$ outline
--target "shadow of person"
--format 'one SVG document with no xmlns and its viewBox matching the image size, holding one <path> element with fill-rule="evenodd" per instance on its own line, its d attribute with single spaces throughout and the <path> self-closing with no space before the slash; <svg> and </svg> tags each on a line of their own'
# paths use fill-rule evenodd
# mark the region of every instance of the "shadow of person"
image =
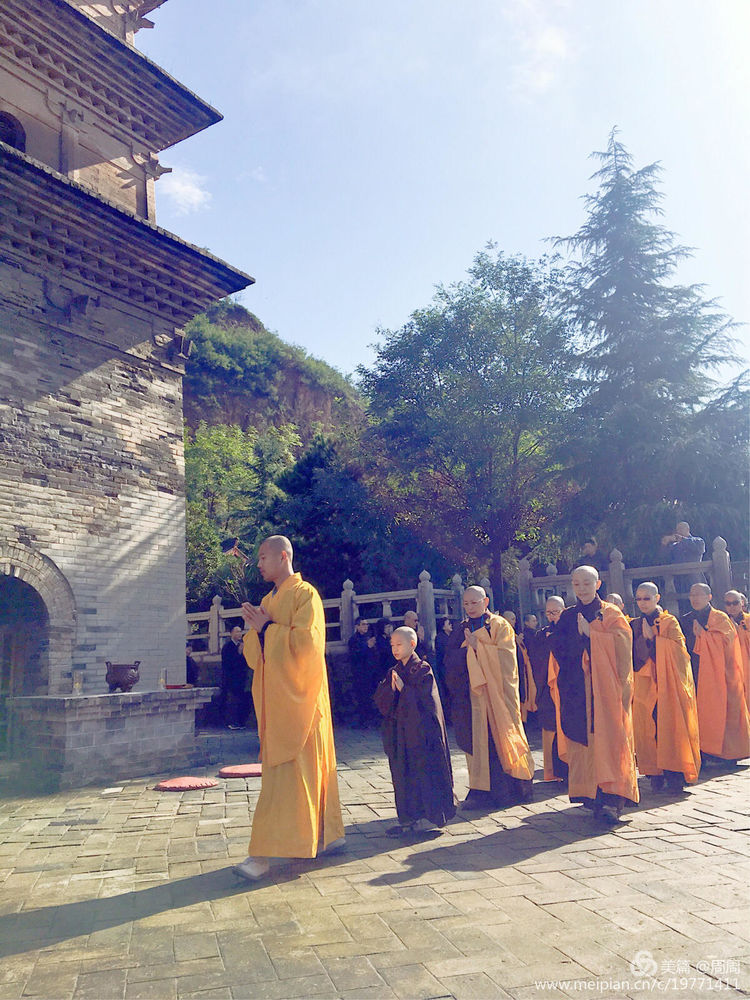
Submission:
<svg viewBox="0 0 750 1000">
<path fill-rule="evenodd" d="M 246 891 L 247 883 L 240 883 L 230 867 L 192 876 L 140 890 L 109 897 L 91 899 L 21 911 L 0 916 L 0 958 L 55 945 L 68 939 L 210 900 L 225 898 Z"/>
<path fill-rule="evenodd" d="M 407 882 L 423 873 L 427 868 L 438 869 L 453 873 L 489 872 L 512 866 L 574 842 L 591 840 L 612 834 L 611 828 L 592 826 L 590 813 L 582 808 L 572 806 L 568 809 L 539 812 L 528 812 L 519 816 L 518 810 L 508 811 L 505 826 L 501 815 L 498 820 L 502 825 L 501 829 L 488 834 L 477 831 L 477 835 L 468 840 L 459 840 L 449 835 L 438 846 L 417 852 L 403 860 L 398 871 L 381 873 L 369 881 L 373 885 L 392 885 Z"/>
</svg>

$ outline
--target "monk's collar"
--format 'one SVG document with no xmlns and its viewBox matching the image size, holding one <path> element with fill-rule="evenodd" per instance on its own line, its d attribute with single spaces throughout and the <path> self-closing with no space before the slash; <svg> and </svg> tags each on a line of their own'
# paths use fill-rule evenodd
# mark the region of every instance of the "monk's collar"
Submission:
<svg viewBox="0 0 750 1000">
<path fill-rule="evenodd" d="M 475 618 L 467 617 L 469 627 L 472 632 L 477 630 L 486 625 L 489 620 L 489 613 L 485 612 L 482 616 Z"/>
<path fill-rule="evenodd" d="M 301 573 L 294 573 L 288 577 L 278 586 L 274 584 L 271 594 L 274 596 L 287 587 L 293 582 L 297 582 L 301 581 Z"/>
<path fill-rule="evenodd" d="M 643 615 L 643 616 L 649 624 L 649 625 L 653 625 L 655 620 L 656 620 L 661 612 L 661 610 L 658 606 L 653 612 L 647 613 Z"/>
<path fill-rule="evenodd" d="M 595 596 L 593 600 L 588 604 L 584 604 L 579 600 L 577 601 L 576 610 L 589 622 L 594 621 L 601 612 L 602 602 L 598 596 Z"/>
<path fill-rule="evenodd" d="M 714 610 L 710 602 L 705 608 L 699 611 L 694 611 L 695 618 L 704 628 L 707 624 L 712 610 Z"/>
</svg>

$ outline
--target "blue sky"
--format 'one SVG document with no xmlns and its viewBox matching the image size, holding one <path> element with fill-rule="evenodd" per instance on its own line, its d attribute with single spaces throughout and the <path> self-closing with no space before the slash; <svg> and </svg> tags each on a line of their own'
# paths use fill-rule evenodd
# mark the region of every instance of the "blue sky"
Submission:
<svg viewBox="0 0 750 1000">
<path fill-rule="evenodd" d="M 463 4 L 441 0 L 259 0 L 171 0 L 152 15 L 157 28 L 138 32 L 138 48 L 225 114 L 224 122 L 162 154 L 161 163 L 174 169 L 157 183 L 158 223 L 249 272 L 258 282 L 240 298 L 272 330 L 346 372 L 371 359 L 377 327 L 395 328 L 431 299 L 436 284 L 461 280 L 477 251 L 492 239 L 506 252 L 537 256 L 548 250 L 544 237 L 574 233 L 584 219 L 581 196 L 592 191 L 590 151 L 603 148 L 615 124 L 638 167 L 657 160 L 663 165 L 664 223 L 696 252 L 678 275 L 683 282 L 701 282 L 735 320 L 750 322 L 750 198 L 750 61 L 747 57 L 750 0 L 464 0 Z M 743 329 L 741 354 L 750 355 L 748 329 Z"/>
</svg>

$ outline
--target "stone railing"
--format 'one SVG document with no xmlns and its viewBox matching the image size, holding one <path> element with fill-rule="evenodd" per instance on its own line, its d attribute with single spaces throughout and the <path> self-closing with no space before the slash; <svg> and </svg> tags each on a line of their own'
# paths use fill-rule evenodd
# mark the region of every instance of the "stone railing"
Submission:
<svg viewBox="0 0 750 1000">
<path fill-rule="evenodd" d="M 433 645 L 436 633 L 436 622 L 439 617 L 462 618 L 464 582 L 458 573 L 451 579 L 451 589 L 440 589 L 433 586 L 430 574 L 425 570 L 420 574 L 417 588 L 384 592 L 357 594 L 351 580 L 344 581 L 340 597 L 322 601 L 326 615 L 327 645 L 330 651 L 342 648 L 353 633 L 355 620 L 360 617 L 371 623 L 387 616 L 396 626 L 402 622 L 407 610 L 416 610 L 429 645 Z M 213 598 L 210 611 L 187 614 L 187 640 L 195 644 L 196 659 L 202 660 L 218 656 L 224 641 L 241 614 L 239 607 L 225 608 L 219 595 Z M 490 607 L 494 606 L 492 590 L 488 578 L 479 582 L 487 591 L 490 598 Z"/>
<path fill-rule="evenodd" d="M 635 613 L 634 591 L 639 583 L 649 580 L 656 582 L 660 587 L 662 603 L 665 608 L 675 614 L 679 613 L 678 595 L 675 587 L 675 577 L 703 574 L 710 583 L 714 596 L 714 601 L 720 608 L 722 595 L 733 586 L 732 568 L 726 541 L 718 536 L 713 543 L 711 560 L 691 563 L 674 563 L 628 568 L 624 565 L 622 553 L 616 548 L 611 551 L 609 557 L 609 569 L 600 573 L 605 591 L 619 593 L 624 599 L 627 613 Z M 522 613 L 529 612 L 543 613 L 547 598 L 556 595 L 563 597 L 568 605 L 575 602 L 570 574 L 558 574 L 555 565 L 548 566 L 546 576 L 533 576 L 527 558 L 519 561 L 519 599 Z"/>
</svg>

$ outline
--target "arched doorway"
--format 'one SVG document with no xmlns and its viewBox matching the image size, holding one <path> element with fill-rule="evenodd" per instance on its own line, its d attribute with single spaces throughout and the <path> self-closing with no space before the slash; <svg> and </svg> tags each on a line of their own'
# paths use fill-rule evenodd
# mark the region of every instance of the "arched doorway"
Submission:
<svg viewBox="0 0 750 1000">
<path fill-rule="evenodd" d="M 47 692 L 49 673 L 49 615 L 43 599 L 31 585 L 13 576 L 1 575 L 0 580 L 0 751 L 7 750 L 11 737 L 7 699 L 24 695 L 43 694 Z"/>
</svg>

